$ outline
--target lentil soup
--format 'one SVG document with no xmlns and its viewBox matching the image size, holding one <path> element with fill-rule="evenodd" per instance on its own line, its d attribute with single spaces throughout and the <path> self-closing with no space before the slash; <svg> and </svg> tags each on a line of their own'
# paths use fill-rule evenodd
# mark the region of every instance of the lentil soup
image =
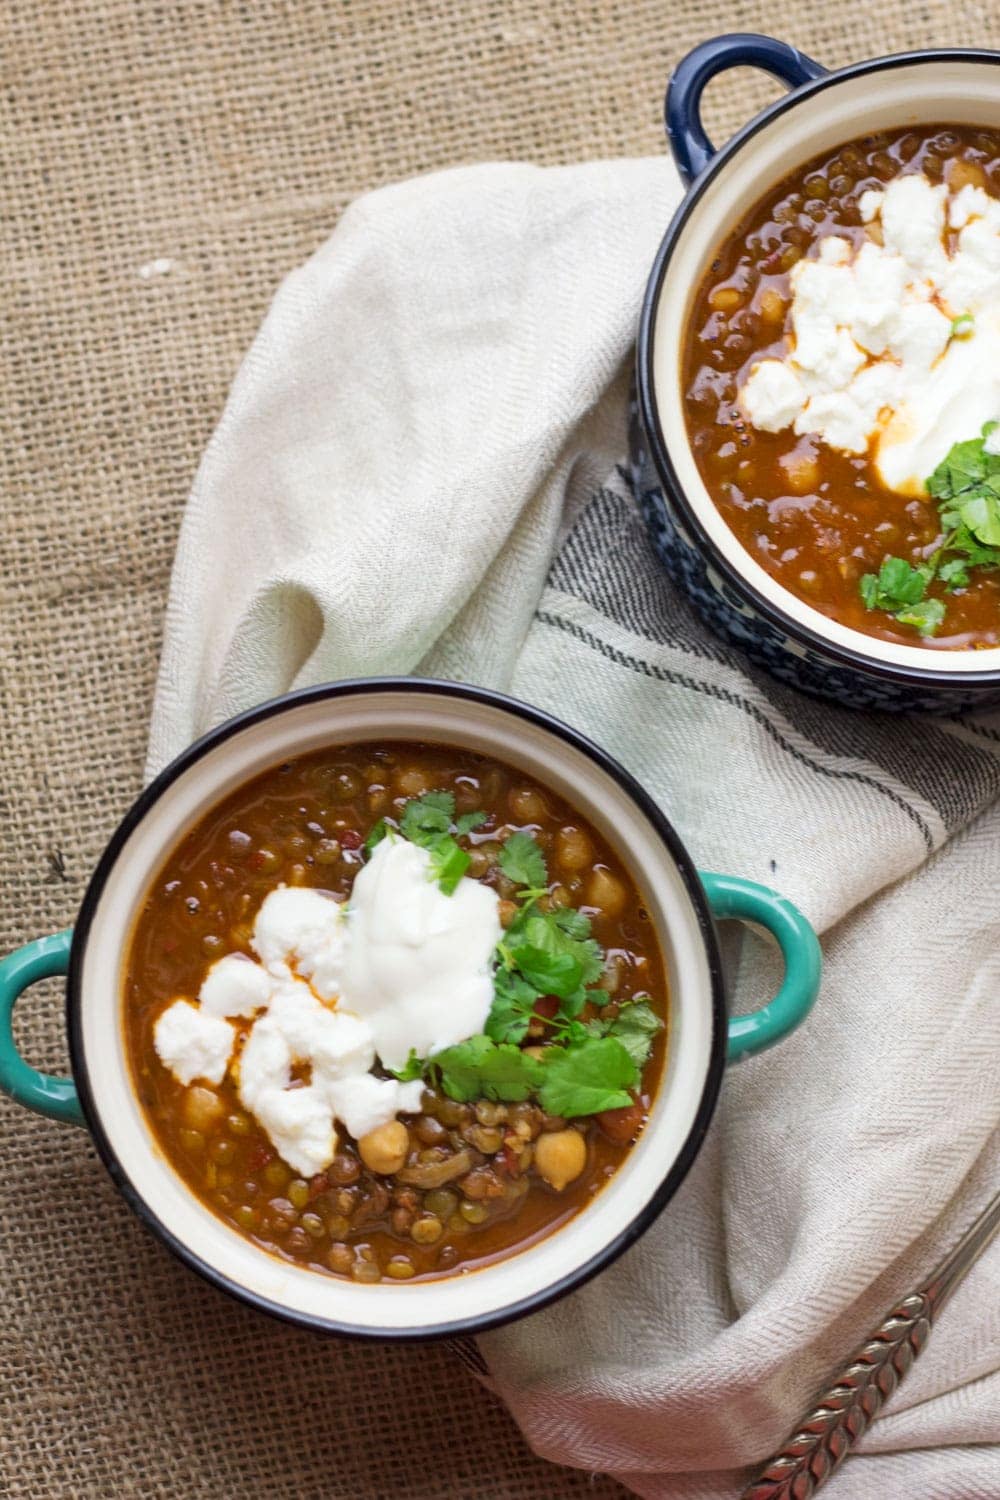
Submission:
<svg viewBox="0 0 1000 1500">
<path fill-rule="evenodd" d="M 691 307 L 680 362 L 686 421 L 695 462 L 711 499 L 748 553 L 791 594 L 842 625 L 887 641 L 941 650 L 1000 646 L 1000 460 L 990 435 L 1000 415 L 996 370 L 1000 338 L 1000 276 L 986 269 L 1000 242 L 1000 132 L 945 123 L 868 135 L 817 156 L 767 193 L 718 247 Z"/>
<path fill-rule="evenodd" d="M 428 743 L 360 744 L 301 757 L 262 774 L 211 810 L 168 857 L 148 892 L 134 928 L 125 968 L 124 1027 L 134 1086 L 159 1146 L 186 1184 L 209 1209 L 264 1250 L 329 1275 L 367 1282 L 436 1278 L 472 1270 L 529 1246 L 583 1209 L 621 1163 L 643 1125 L 664 1064 L 668 1008 L 664 966 L 637 886 L 607 842 L 552 791 L 496 760 Z M 317 1057 L 286 1028 L 288 1066 L 276 1094 L 250 1093 L 250 1050 L 273 1044 L 277 999 L 261 1020 L 262 995 L 245 1004 L 248 981 L 296 994 L 329 1029 L 346 999 L 338 999 L 334 980 L 329 943 L 316 958 L 315 912 L 343 917 L 357 946 L 365 929 L 359 878 L 365 870 L 370 891 L 379 862 L 384 886 L 391 861 L 426 862 L 436 925 L 452 900 L 465 899 L 470 944 L 479 911 L 498 925 L 481 929 L 491 952 L 487 1021 L 427 1058 L 418 1046 L 390 1072 L 380 1058 L 340 1096 L 346 1052 L 338 1053 L 331 1095 L 354 1120 L 366 1120 L 371 1097 L 394 1099 L 400 1107 L 374 1128 L 352 1136 L 339 1114 L 285 1137 L 292 1114 L 316 1091 Z M 297 955 L 297 973 L 270 981 L 262 967 L 270 952 L 262 910 L 278 911 L 275 897 L 300 923 L 271 973 Z M 438 1027 L 455 1020 L 451 1004 Z"/>
</svg>

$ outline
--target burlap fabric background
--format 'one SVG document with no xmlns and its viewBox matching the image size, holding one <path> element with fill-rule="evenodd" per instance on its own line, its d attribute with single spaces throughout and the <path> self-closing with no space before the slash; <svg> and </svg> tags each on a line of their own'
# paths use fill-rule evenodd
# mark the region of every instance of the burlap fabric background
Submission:
<svg viewBox="0 0 1000 1500">
<path fill-rule="evenodd" d="M 165 5 L 148 0 L 9 1 L 0 20 L 4 294 L 0 682 L 0 948 L 71 922 L 89 869 L 138 784 L 169 568 L 186 489 L 231 380 L 280 276 L 314 250 L 351 196 L 395 178 L 477 158 L 526 158 L 545 163 L 659 152 L 661 94 L 669 67 L 693 42 L 723 29 L 774 30 L 831 65 L 903 46 L 1000 41 L 974 0 L 836 4 L 637 0 L 527 0 L 507 5 L 486 0 L 191 0 Z M 35 1120 L 4 1102 L 0 1108 L 0 1494 L 26 1500 L 104 1497 L 493 1497 L 620 1496 L 617 1485 L 548 1466 L 529 1454 L 511 1423 L 443 1348 L 385 1349 L 322 1341 L 260 1318 L 200 1284 L 143 1233 L 114 1193 L 83 1132 Z M 23 1004 L 18 1033 L 34 1060 L 55 1069 L 64 1062 L 58 985 L 39 987 Z M 720 137 L 769 96 L 770 84 L 733 74 L 709 113 Z"/>
</svg>

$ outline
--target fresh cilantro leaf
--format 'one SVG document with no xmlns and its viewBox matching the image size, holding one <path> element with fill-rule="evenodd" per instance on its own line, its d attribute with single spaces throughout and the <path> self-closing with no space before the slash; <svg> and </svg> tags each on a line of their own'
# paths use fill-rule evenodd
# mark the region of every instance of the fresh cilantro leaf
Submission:
<svg viewBox="0 0 1000 1500">
<path fill-rule="evenodd" d="M 617 1014 L 608 1024 L 608 1035 L 615 1037 L 625 1047 L 636 1066 L 641 1069 L 649 1058 L 655 1036 L 663 1028 L 663 1023 L 653 1010 L 647 998 L 641 998 L 622 1005 Z"/>
<path fill-rule="evenodd" d="M 423 1076 L 425 1065 L 423 1060 L 418 1057 L 415 1050 L 411 1049 L 406 1063 L 401 1070 L 390 1070 L 398 1081 L 403 1082 L 415 1081 Z"/>
<path fill-rule="evenodd" d="M 486 1035 L 478 1035 L 435 1054 L 429 1061 L 432 1069 L 439 1079 L 442 1090 L 451 1098 L 459 1102 L 467 1102 L 481 1097 L 480 1088 L 480 1074 L 483 1057 L 494 1048 L 495 1044 Z"/>
<path fill-rule="evenodd" d="M 883 560 L 878 575 L 866 574 L 861 581 L 862 598 L 869 609 L 877 608 L 891 612 L 899 608 L 917 603 L 924 597 L 929 576 L 925 569 L 916 567 L 899 557 L 889 556 Z"/>
<path fill-rule="evenodd" d="M 534 1007 L 539 992 L 520 975 L 501 966 L 496 971 L 494 982 L 494 997 L 485 1027 L 486 1034 L 496 1042 L 519 1042 L 525 1037 L 534 1014 Z"/>
<path fill-rule="evenodd" d="M 514 949 L 514 956 L 517 966 L 539 994 L 551 994 L 562 998 L 573 994 L 580 986 L 582 979 L 582 970 L 578 960 L 568 953 L 553 953 L 527 942 Z"/>
<path fill-rule="evenodd" d="M 589 1036 L 565 1047 L 549 1047 L 543 1055 L 544 1075 L 538 1094 L 542 1108 L 549 1113 L 571 1118 L 629 1106 L 633 1101 L 629 1091 L 639 1082 L 639 1071 L 625 1047 L 618 1039 L 608 1036 L 600 1038 Z"/>
<path fill-rule="evenodd" d="M 583 945 L 567 937 L 549 916 L 533 912 L 514 934 L 512 941 L 510 928 L 507 935 L 515 963 L 525 977 L 543 994 L 552 994 L 562 998 L 568 997 L 581 987 L 584 977 L 583 961 L 577 950 Z"/>
<path fill-rule="evenodd" d="M 369 856 L 377 845 L 390 833 L 390 828 L 385 818 L 381 818 L 374 825 L 363 845 L 366 852 Z"/>
<path fill-rule="evenodd" d="M 548 883 L 548 873 L 544 855 L 539 845 L 529 834 L 520 831 L 511 834 L 501 848 L 499 862 L 502 873 L 516 885 L 544 891 Z"/>
<path fill-rule="evenodd" d="M 594 939 L 577 939 L 569 936 L 553 912 L 542 913 L 532 906 L 526 917 L 506 930 L 506 944 L 516 965 L 530 982 L 536 985 L 540 993 L 552 994 L 564 999 L 598 978 L 603 970 L 604 954 Z"/>
<path fill-rule="evenodd" d="M 433 877 L 444 894 L 449 895 L 453 894 L 470 863 L 470 855 L 464 850 L 448 835 L 444 835 L 429 848 Z"/>
<path fill-rule="evenodd" d="M 553 909 L 551 917 L 556 926 L 569 937 L 579 941 L 585 940 L 591 936 L 591 921 L 585 913 L 574 908 L 563 907 Z"/>
<path fill-rule="evenodd" d="M 483 1054 L 480 1067 L 480 1085 L 484 1098 L 509 1102 L 519 1102 L 525 1100 L 540 1087 L 544 1076 L 544 1067 L 539 1060 L 514 1045 L 502 1044 Z"/>
<path fill-rule="evenodd" d="M 583 985 L 590 985 L 596 982 L 604 972 L 605 962 L 605 953 L 594 939 L 589 939 L 585 941 L 578 942 L 577 947 L 583 971 L 582 980 Z"/>
<path fill-rule="evenodd" d="M 518 1102 L 537 1092 L 543 1080 L 545 1069 L 539 1060 L 511 1044 L 498 1045 L 486 1035 L 477 1035 L 438 1054 L 430 1060 L 430 1066 L 439 1078 L 442 1090 L 451 1098 L 463 1102 L 484 1098 L 512 1102 Z"/>
<path fill-rule="evenodd" d="M 416 799 L 411 799 L 406 803 L 400 824 L 400 832 L 410 841 L 425 847 L 437 837 L 443 834 L 449 834 L 454 816 L 454 798 L 451 793 L 440 791 L 431 791 Z"/>
<path fill-rule="evenodd" d="M 956 552 L 969 567 L 978 566 L 993 568 L 1000 566 L 1000 549 L 987 546 L 978 541 L 964 524 L 959 523 L 955 529 L 948 550 Z"/>
<path fill-rule="evenodd" d="M 1000 496 L 989 486 L 962 502 L 957 508 L 961 521 L 979 542 L 991 548 L 1000 547 Z"/>
<path fill-rule="evenodd" d="M 926 591 L 935 569 L 926 565 L 915 567 L 904 559 L 891 556 L 884 559 L 878 574 L 865 574 L 860 581 L 861 598 L 868 609 L 880 609 L 887 612 L 901 624 L 915 626 L 923 636 L 933 634 L 943 618 L 944 606 L 940 601 L 926 598 Z"/>
<path fill-rule="evenodd" d="M 931 598 L 924 600 L 906 608 L 896 611 L 895 618 L 899 623 L 915 627 L 922 636 L 932 636 L 942 623 L 945 613 L 945 604 L 940 600 Z"/>
<path fill-rule="evenodd" d="M 471 856 L 457 844 L 451 833 L 455 805 L 452 793 L 441 791 L 431 791 L 418 798 L 409 800 L 404 807 L 399 830 L 405 838 L 428 851 L 431 856 L 431 875 L 445 894 L 451 895 L 468 868 Z M 470 818 L 480 818 L 484 815 L 470 814 Z"/>
<path fill-rule="evenodd" d="M 968 569 L 969 565 L 967 558 L 957 557 L 943 563 L 938 570 L 938 575 L 943 583 L 951 590 L 968 587 L 969 579 Z"/>
<path fill-rule="evenodd" d="M 457 836 L 464 836 L 478 827 L 486 821 L 487 816 L 485 812 L 477 811 L 463 814 L 455 820 L 455 831 Z"/>
<path fill-rule="evenodd" d="M 1000 547 L 1000 454 L 988 451 L 987 442 L 998 425 L 995 421 L 983 425 L 980 437 L 954 445 L 927 481 L 927 489 L 940 503 L 943 523 L 951 530 L 960 527 L 967 528 L 976 542 L 991 548 Z"/>
<path fill-rule="evenodd" d="M 557 1014 L 559 1019 L 575 1019 L 580 1013 L 590 997 L 586 989 L 581 987 L 568 996 L 563 997 Z"/>
<path fill-rule="evenodd" d="M 986 478 L 989 456 L 984 453 L 984 437 L 980 437 L 956 443 L 927 480 L 927 489 L 932 496 L 939 500 L 949 500 L 976 487 Z"/>
</svg>

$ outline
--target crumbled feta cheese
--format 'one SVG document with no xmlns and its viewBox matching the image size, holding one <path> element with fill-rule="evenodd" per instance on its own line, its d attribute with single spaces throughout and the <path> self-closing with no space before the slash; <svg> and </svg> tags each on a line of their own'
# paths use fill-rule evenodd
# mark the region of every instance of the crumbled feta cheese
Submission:
<svg viewBox="0 0 1000 1500">
<path fill-rule="evenodd" d="M 899 253 L 912 271 L 929 279 L 938 279 L 946 268 L 947 258 L 943 242 L 947 206 L 948 190 L 944 184 L 934 185 L 920 173 L 895 178 L 885 191 L 881 207 L 881 220 L 884 248 Z"/>
<path fill-rule="evenodd" d="M 386 1069 L 402 1068 L 413 1050 L 421 1058 L 482 1031 L 493 999 L 492 955 L 501 933 L 497 892 L 464 877 L 452 895 L 445 895 L 434 880 L 430 854 L 409 842 L 390 837 L 381 842 L 356 880 L 347 908 L 314 890 L 282 887 L 265 897 L 255 922 L 253 943 L 262 963 L 232 953 L 211 966 L 200 991 L 201 1008 L 180 1000 L 162 1017 L 157 1029 L 157 1053 L 184 1084 L 199 1076 L 221 1083 L 233 1049 L 235 1029 L 223 1016 L 254 1019 L 234 1069 L 241 1102 L 257 1119 L 284 1160 L 298 1173 L 311 1175 L 327 1167 L 337 1148 L 336 1121 L 358 1138 L 402 1113 L 419 1110 L 424 1084 L 376 1077 L 371 1070 L 378 1055 Z"/>
<path fill-rule="evenodd" d="M 914 373 L 927 371 L 945 350 L 952 332 L 952 320 L 931 303 L 906 304 L 901 308 L 890 343 L 890 350 L 903 366 Z"/>
<path fill-rule="evenodd" d="M 741 391 L 741 402 L 753 425 L 761 431 L 778 432 L 791 425 L 804 406 L 806 398 L 798 375 L 790 365 L 778 359 L 765 359 L 755 365 Z"/>
<path fill-rule="evenodd" d="M 199 1002 L 204 1012 L 212 1015 L 226 1017 L 249 1017 L 268 1004 L 276 983 L 265 969 L 241 953 L 226 955 L 211 966 L 199 992 Z"/>
<path fill-rule="evenodd" d="M 327 1085 L 326 1091 L 335 1115 L 355 1138 L 359 1139 L 398 1114 L 419 1112 L 424 1086 L 420 1080 L 401 1083 L 394 1079 L 380 1079 L 369 1073 L 353 1073 Z"/>
<path fill-rule="evenodd" d="M 282 886 L 269 894 L 261 905 L 254 927 L 253 945 L 268 972 L 278 978 L 289 977 L 294 970 L 310 981 L 321 998 L 335 998 L 340 989 L 345 937 L 342 906 L 315 889 Z"/>
<path fill-rule="evenodd" d="M 154 1044 L 158 1057 L 174 1074 L 181 1083 L 187 1085 L 199 1078 L 218 1085 L 225 1075 L 235 1040 L 235 1029 L 228 1021 L 204 1012 L 188 1000 L 178 999 L 159 1016 L 154 1027 Z"/>
<path fill-rule="evenodd" d="M 771 433 L 791 427 L 849 453 L 864 453 L 875 439 L 874 461 L 885 484 L 903 493 L 924 494 L 927 477 L 956 441 L 980 430 L 983 422 L 1000 416 L 1000 202 L 979 188 L 966 187 L 949 199 L 947 187 L 913 173 L 896 179 L 883 190 L 863 193 L 858 204 L 864 223 L 880 220 L 882 244 L 866 241 L 854 255 L 843 236 L 828 236 L 819 243 L 816 258 L 801 261 L 792 269 L 791 345 L 784 359 L 769 358 L 754 365 L 738 396 L 752 425 Z M 959 232 L 954 254 L 947 253 L 946 223 Z"/>
<path fill-rule="evenodd" d="M 337 1138 L 329 1103 L 315 1087 L 308 1086 L 300 1088 L 268 1090 L 259 1100 L 254 1112 L 281 1157 L 297 1172 L 304 1176 L 311 1176 L 322 1171 L 330 1164 L 336 1151 Z"/>
<path fill-rule="evenodd" d="M 992 455 L 1000 454 L 1000 424 L 991 430 L 987 435 L 984 441 L 984 451 Z"/>
</svg>

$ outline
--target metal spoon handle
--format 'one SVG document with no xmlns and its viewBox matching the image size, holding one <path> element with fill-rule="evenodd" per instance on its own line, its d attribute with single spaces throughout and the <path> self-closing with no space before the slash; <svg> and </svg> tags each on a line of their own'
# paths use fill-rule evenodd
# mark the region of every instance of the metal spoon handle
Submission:
<svg viewBox="0 0 1000 1500">
<path fill-rule="evenodd" d="M 996 1195 L 925 1284 L 903 1299 L 853 1355 L 845 1367 L 817 1399 L 783 1445 L 742 1492 L 741 1500 L 811 1500 L 873 1421 L 927 1342 L 933 1322 L 959 1282 L 1000 1228 L 1000 1194 Z"/>
</svg>

